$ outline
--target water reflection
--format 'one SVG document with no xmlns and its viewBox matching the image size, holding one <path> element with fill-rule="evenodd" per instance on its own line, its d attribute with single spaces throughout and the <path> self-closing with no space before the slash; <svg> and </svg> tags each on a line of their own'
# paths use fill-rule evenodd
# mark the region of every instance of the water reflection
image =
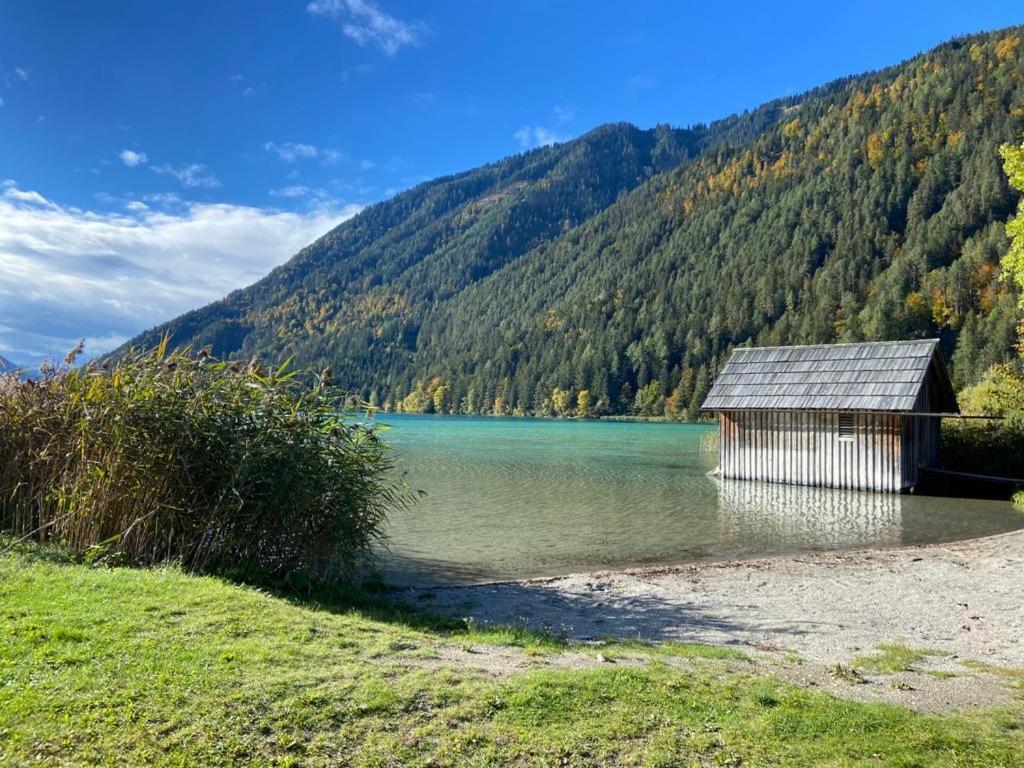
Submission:
<svg viewBox="0 0 1024 768">
<path fill-rule="evenodd" d="M 719 484 L 719 507 L 718 522 L 721 539 L 724 545 L 745 549 L 752 540 L 770 550 L 778 551 L 801 544 L 817 548 L 841 548 L 898 546 L 902 541 L 902 496 L 752 481 L 722 479 Z"/>
</svg>

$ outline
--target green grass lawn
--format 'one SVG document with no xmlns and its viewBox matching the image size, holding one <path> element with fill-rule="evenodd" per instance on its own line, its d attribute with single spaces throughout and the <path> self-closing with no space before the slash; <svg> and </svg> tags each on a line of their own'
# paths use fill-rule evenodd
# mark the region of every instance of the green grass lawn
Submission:
<svg viewBox="0 0 1024 768">
<path fill-rule="evenodd" d="M 606 662 L 591 670 L 536 669 L 496 679 L 473 667 L 451 668 L 440 663 L 441 651 L 490 644 L 524 645 L 535 660 L 563 651 L 557 640 L 514 629 L 490 631 L 454 626 L 382 608 L 302 603 L 214 579 L 191 576 L 172 570 L 99 569 L 69 563 L 50 550 L 20 549 L 0 557 L 0 765 L 351 765 L 384 766 L 426 765 L 1017 766 L 1024 764 L 1021 710 L 989 710 L 959 717 L 922 716 L 891 705 L 851 703 L 762 676 L 736 652 L 714 652 L 691 646 L 659 648 L 642 667 Z M 676 652 L 687 659 L 684 666 L 669 663 Z M 619 654 L 643 651 L 624 645 Z"/>
</svg>

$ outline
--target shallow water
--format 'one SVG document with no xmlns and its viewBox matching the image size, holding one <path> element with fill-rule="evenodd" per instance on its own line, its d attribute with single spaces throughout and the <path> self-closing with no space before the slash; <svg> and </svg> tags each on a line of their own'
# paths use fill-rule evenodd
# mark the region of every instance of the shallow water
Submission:
<svg viewBox="0 0 1024 768">
<path fill-rule="evenodd" d="M 380 415 L 379 420 L 391 426 L 384 438 L 393 445 L 409 486 L 427 494 L 409 510 L 394 514 L 389 524 L 390 551 L 381 556 L 381 571 L 386 581 L 397 584 L 450 584 L 565 574 L 575 571 L 814 551 L 941 542 L 999 533 L 1024 527 L 1024 517 L 1005 502 L 857 492 L 707 478 L 717 457 L 699 453 L 699 437 L 710 429 L 707 425 L 455 417 Z"/>
</svg>

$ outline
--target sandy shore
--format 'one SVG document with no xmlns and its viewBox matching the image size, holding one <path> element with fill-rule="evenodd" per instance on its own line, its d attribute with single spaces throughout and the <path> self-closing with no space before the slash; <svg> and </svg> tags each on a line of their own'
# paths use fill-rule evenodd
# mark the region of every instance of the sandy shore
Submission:
<svg viewBox="0 0 1024 768">
<path fill-rule="evenodd" d="M 473 618 L 478 624 L 517 623 L 566 634 L 571 640 L 584 641 L 612 637 L 658 641 L 673 640 L 784 651 L 819 664 L 849 663 L 851 659 L 872 652 L 879 643 L 902 643 L 913 648 L 934 648 L 953 658 L 1024 668 L 1024 535 L 1023 531 L 970 541 L 892 550 L 870 550 L 570 575 L 564 577 L 461 587 L 406 590 L 402 598 L 436 613 Z"/>
</svg>

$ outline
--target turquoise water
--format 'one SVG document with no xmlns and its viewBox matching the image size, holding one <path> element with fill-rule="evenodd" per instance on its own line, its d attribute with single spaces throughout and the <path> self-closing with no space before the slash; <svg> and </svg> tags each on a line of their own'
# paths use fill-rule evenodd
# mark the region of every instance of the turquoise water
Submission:
<svg viewBox="0 0 1024 768">
<path fill-rule="evenodd" d="M 383 578 L 395 584 L 449 584 L 564 574 L 576 571 L 769 555 L 790 552 L 942 542 L 1024 528 L 1024 517 L 1004 502 L 865 493 L 708 478 L 717 457 L 699 453 L 699 441 L 708 425 L 454 417 L 380 415 L 379 420 L 391 426 L 384 438 L 393 446 L 409 487 L 426 493 L 410 510 L 393 515 L 389 526 L 390 544 L 380 561 Z"/>
</svg>

